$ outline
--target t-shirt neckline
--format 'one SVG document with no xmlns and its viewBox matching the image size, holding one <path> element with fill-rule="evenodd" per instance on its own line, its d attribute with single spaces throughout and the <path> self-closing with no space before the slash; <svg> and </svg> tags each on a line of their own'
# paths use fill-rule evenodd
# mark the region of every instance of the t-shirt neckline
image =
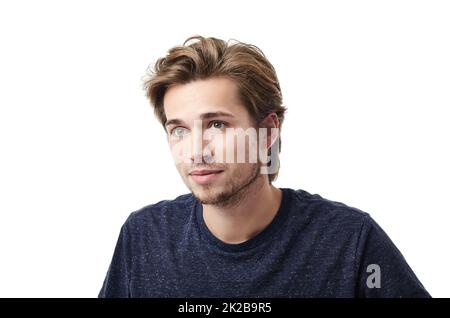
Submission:
<svg viewBox="0 0 450 318">
<path fill-rule="evenodd" d="M 278 210 L 275 216 L 272 220 L 263 230 L 253 237 L 248 240 L 241 243 L 233 244 L 224 242 L 218 238 L 210 231 L 205 222 L 203 216 L 203 206 L 195 197 L 194 211 L 197 225 L 202 235 L 209 243 L 222 250 L 230 252 L 241 252 L 255 247 L 273 238 L 273 235 L 280 227 L 287 215 L 288 205 L 289 189 L 285 188 L 279 188 L 282 192 L 281 202 Z"/>
</svg>

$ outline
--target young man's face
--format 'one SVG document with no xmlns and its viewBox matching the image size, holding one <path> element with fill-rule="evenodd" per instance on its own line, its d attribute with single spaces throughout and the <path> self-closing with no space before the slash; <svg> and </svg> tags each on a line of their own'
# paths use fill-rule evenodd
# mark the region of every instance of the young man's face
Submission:
<svg viewBox="0 0 450 318">
<path fill-rule="evenodd" d="M 247 110 L 238 97 L 236 84 L 232 80 L 222 77 L 217 77 L 173 86 L 167 90 L 164 99 L 164 108 L 167 120 L 166 129 L 170 146 L 176 162 L 176 166 L 184 182 L 198 200 L 204 204 L 224 205 L 235 200 L 251 185 L 267 176 L 260 174 L 260 165 L 259 160 L 250 160 L 248 152 L 249 146 L 256 146 L 246 138 L 244 144 L 238 143 L 232 129 L 226 128 L 239 128 L 252 130 L 255 126 Z M 236 159 L 239 152 L 245 154 L 244 161 Z"/>
</svg>

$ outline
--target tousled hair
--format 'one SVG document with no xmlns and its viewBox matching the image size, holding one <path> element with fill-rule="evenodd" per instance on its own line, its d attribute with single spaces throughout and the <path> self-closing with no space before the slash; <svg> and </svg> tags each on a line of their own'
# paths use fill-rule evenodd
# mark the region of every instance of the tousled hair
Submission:
<svg viewBox="0 0 450 318">
<path fill-rule="evenodd" d="M 286 109 L 282 104 L 282 95 L 279 82 L 274 68 L 259 48 L 253 45 L 234 40 L 226 42 L 223 40 L 212 37 L 207 38 L 197 35 L 188 38 L 182 45 L 171 48 L 165 56 L 158 59 L 153 67 L 149 69 L 143 85 L 146 95 L 154 108 L 155 115 L 164 127 L 167 120 L 164 110 L 163 102 L 166 91 L 171 87 L 178 84 L 184 84 L 197 80 L 202 80 L 214 77 L 226 77 L 232 80 L 237 85 L 238 95 L 255 123 L 259 123 L 270 113 L 276 113 L 281 127 Z M 278 174 L 278 168 L 275 173 L 269 175 L 269 183 L 275 180 Z M 281 151 L 281 138 L 279 137 L 279 151 Z M 279 165 L 278 154 L 274 154 L 277 158 Z M 271 148 L 267 154 L 271 155 Z"/>
</svg>

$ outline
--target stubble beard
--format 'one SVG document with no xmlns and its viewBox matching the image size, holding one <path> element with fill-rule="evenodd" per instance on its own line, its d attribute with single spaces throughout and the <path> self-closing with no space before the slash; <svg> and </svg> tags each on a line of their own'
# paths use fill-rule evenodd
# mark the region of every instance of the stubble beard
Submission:
<svg viewBox="0 0 450 318">
<path fill-rule="evenodd" d="M 257 187 L 257 181 L 260 174 L 260 163 L 252 165 L 251 173 L 244 179 L 240 180 L 238 176 L 241 175 L 241 170 L 235 171 L 229 183 L 225 187 L 225 189 L 217 194 L 213 193 L 215 185 L 214 184 L 201 186 L 202 191 L 206 193 L 203 197 L 197 193 L 193 187 L 188 186 L 194 196 L 200 203 L 208 205 L 213 205 L 221 207 L 230 207 L 235 206 L 241 202 L 249 193 L 251 191 L 258 190 L 253 188 Z"/>
</svg>

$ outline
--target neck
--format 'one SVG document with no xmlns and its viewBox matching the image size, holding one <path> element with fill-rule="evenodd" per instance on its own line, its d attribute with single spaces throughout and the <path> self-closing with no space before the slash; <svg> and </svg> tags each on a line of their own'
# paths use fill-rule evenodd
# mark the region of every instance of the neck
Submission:
<svg viewBox="0 0 450 318">
<path fill-rule="evenodd" d="M 246 194 L 241 196 L 240 200 L 231 206 L 203 205 L 203 217 L 208 228 L 217 238 L 226 243 L 235 244 L 241 243 L 250 239 L 259 233 L 270 224 L 278 211 L 281 203 L 281 190 L 270 185 L 265 175 L 262 175 L 246 189 Z"/>
</svg>

